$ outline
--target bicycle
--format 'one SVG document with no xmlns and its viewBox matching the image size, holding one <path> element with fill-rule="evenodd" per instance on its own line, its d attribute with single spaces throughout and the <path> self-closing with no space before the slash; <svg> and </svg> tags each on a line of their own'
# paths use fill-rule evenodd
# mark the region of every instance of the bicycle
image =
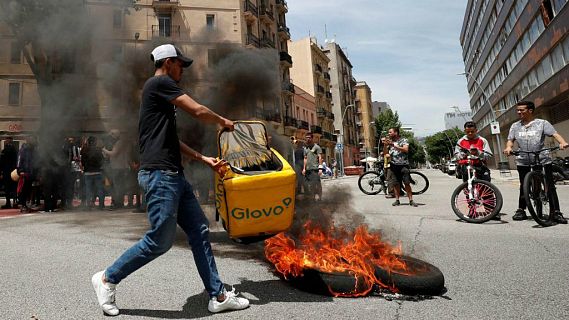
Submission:
<svg viewBox="0 0 569 320">
<path fill-rule="evenodd" d="M 459 185 L 453 192 L 451 196 L 451 206 L 455 214 L 462 220 L 473 223 L 482 223 L 490 220 L 496 217 L 499 213 L 503 204 L 503 198 L 501 193 L 495 185 L 488 181 L 482 180 L 477 178 L 477 171 L 474 165 L 474 160 L 480 160 L 480 157 L 468 153 L 471 151 L 461 148 L 464 151 L 469 154 L 467 158 L 468 162 L 466 168 L 467 180 Z"/>
<path fill-rule="evenodd" d="M 548 227 L 557 224 L 554 219 L 555 208 L 552 208 L 550 204 L 550 200 L 555 194 L 555 186 L 553 183 L 553 190 L 549 190 L 546 179 L 544 166 L 541 165 L 539 155 L 544 151 L 554 151 L 559 149 L 559 147 L 554 147 L 552 148 L 545 148 L 538 151 L 524 151 L 520 150 L 516 151 L 512 151 L 512 154 L 517 156 L 524 152 L 529 155 L 534 154 L 533 160 L 530 163 L 531 171 L 525 176 L 522 189 L 528 210 L 534 220 L 540 225 L 544 227 Z"/>
<path fill-rule="evenodd" d="M 380 162 L 376 163 L 377 170 L 369 170 L 365 172 L 359 177 L 358 182 L 359 189 L 366 195 L 375 195 L 384 192 L 387 196 L 388 192 L 388 183 L 386 179 L 385 171 Z M 412 190 L 412 194 L 416 195 L 424 193 L 429 187 L 429 179 L 422 173 L 411 169 L 410 174 Z M 403 193 L 400 195 L 404 195 L 404 191 Z"/>
</svg>

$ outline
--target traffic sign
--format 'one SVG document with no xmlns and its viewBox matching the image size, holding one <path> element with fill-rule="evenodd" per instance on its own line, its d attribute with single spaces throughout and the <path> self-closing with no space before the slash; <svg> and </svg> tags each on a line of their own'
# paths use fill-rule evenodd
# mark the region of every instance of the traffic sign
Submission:
<svg viewBox="0 0 569 320">
<path fill-rule="evenodd" d="M 500 134 L 500 127 L 498 121 L 493 121 L 495 122 L 491 122 L 490 125 L 491 133 L 494 134 Z"/>
<path fill-rule="evenodd" d="M 339 143 L 336 144 L 336 149 L 339 150 L 343 150 L 343 144 Z"/>
</svg>

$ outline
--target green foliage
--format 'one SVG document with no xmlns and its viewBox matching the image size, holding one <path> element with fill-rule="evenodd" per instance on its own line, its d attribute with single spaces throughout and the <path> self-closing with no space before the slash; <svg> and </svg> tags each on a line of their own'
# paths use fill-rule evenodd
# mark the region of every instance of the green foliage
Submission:
<svg viewBox="0 0 569 320">
<path fill-rule="evenodd" d="M 380 113 L 375 120 L 376 132 L 380 133 L 380 136 L 383 137 L 387 136 L 387 132 L 389 128 L 394 127 L 401 127 L 401 123 L 397 112 L 394 113 L 391 109 L 385 111 Z"/>
<path fill-rule="evenodd" d="M 455 128 L 442 131 L 438 132 L 433 135 L 426 137 L 425 142 L 425 146 L 427 150 L 428 156 L 428 161 L 432 163 L 441 163 L 443 159 L 447 160 L 452 157 L 454 152 L 454 148 L 457 143 L 458 139 L 465 134 L 459 129 L 455 127 Z"/>
<path fill-rule="evenodd" d="M 417 167 L 422 164 L 426 163 L 426 155 L 422 146 L 418 140 L 414 136 L 412 132 L 405 131 L 401 131 L 401 136 L 407 139 L 409 143 L 409 160 L 412 167 Z"/>
</svg>

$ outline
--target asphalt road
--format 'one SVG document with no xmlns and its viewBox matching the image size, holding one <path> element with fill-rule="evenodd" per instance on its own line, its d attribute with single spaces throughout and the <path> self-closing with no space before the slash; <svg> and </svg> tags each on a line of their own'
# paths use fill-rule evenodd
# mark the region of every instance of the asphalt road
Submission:
<svg viewBox="0 0 569 320">
<path fill-rule="evenodd" d="M 181 233 L 175 246 L 166 254 L 133 274 L 118 286 L 117 302 L 121 310 L 120 319 L 190 319 L 208 317 L 238 319 L 553 319 L 569 319 L 569 225 L 560 225 L 548 228 L 539 228 L 534 221 L 512 222 L 511 217 L 517 206 L 517 182 L 514 178 L 499 178 L 495 171 L 494 178 L 504 197 L 502 222 L 493 221 L 479 225 L 459 222 L 450 207 L 450 194 L 460 181 L 437 170 L 426 170 L 431 185 L 427 193 L 416 197 L 419 207 L 409 207 L 405 198 L 399 207 L 391 207 L 392 200 L 380 196 L 366 196 L 358 190 L 356 176 L 324 181 L 325 196 L 321 205 L 330 207 L 330 199 L 347 198 L 344 204 L 332 207 L 335 221 L 369 224 L 371 228 L 382 230 L 385 239 L 393 243 L 400 243 L 405 253 L 425 260 L 439 267 L 445 276 L 447 292 L 442 296 L 415 302 L 399 300 L 390 301 L 378 296 L 359 298 L 334 298 L 307 293 L 299 290 L 275 276 L 264 258 L 261 245 L 238 245 L 229 240 L 225 232 L 213 222 L 211 237 L 220 273 L 224 282 L 235 285 L 236 289 L 251 300 L 251 308 L 228 314 L 211 315 L 207 310 L 207 297 Z M 103 319 L 90 283 L 90 275 L 104 268 L 142 235 L 147 225 L 144 215 L 126 211 L 68 212 L 0 217 L 0 319 Z M 569 186 L 558 186 L 562 208 L 569 208 Z"/>
</svg>

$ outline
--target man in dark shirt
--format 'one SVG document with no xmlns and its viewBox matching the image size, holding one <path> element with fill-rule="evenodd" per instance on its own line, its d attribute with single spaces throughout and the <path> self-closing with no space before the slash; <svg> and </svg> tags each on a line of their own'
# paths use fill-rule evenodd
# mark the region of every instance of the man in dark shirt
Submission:
<svg viewBox="0 0 569 320">
<path fill-rule="evenodd" d="M 5 188 L 6 202 L 1 208 L 4 209 L 8 209 L 12 208 L 12 200 L 14 201 L 13 206 L 16 207 L 16 182 L 11 179 L 11 172 L 15 169 L 17 165 L 18 151 L 14 145 L 12 137 L 7 137 L 4 143 L 4 147 L 0 155 L 0 165 L 2 172 L 4 187 Z"/>
<path fill-rule="evenodd" d="M 139 242 L 126 251 L 108 268 L 93 275 L 92 283 L 97 295 L 98 301 L 104 313 L 108 315 L 118 315 L 119 311 L 115 303 L 115 290 L 118 283 L 132 273 L 170 249 L 175 237 L 177 223 L 187 235 L 198 271 L 210 298 L 208 310 L 213 313 L 222 311 L 243 309 L 249 306 L 249 300 L 237 296 L 234 290 L 226 291 L 219 277 L 209 239 L 209 223 L 195 197 L 191 186 L 185 179 L 181 162 L 181 153 L 190 158 L 201 161 L 222 175 L 226 163 L 211 157 L 207 157 L 192 149 L 178 139 L 176 128 L 176 108 L 179 108 L 205 123 L 216 124 L 220 127 L 234 130 L 233 122 L 215 113 L 206 107 L 196 102 L 177 85 L 181 78 L 184 68 L 190 66 L 192 60 L 183 56 L 179 49 L 170 44 L 164 44 L 153 49 L 151 56 L 156 68 L 154 76 L 145 83 L 142 94 L 139 123 L 140 168 L 138 180 L 145 193 L 150 229 Z"/>
</svg>

